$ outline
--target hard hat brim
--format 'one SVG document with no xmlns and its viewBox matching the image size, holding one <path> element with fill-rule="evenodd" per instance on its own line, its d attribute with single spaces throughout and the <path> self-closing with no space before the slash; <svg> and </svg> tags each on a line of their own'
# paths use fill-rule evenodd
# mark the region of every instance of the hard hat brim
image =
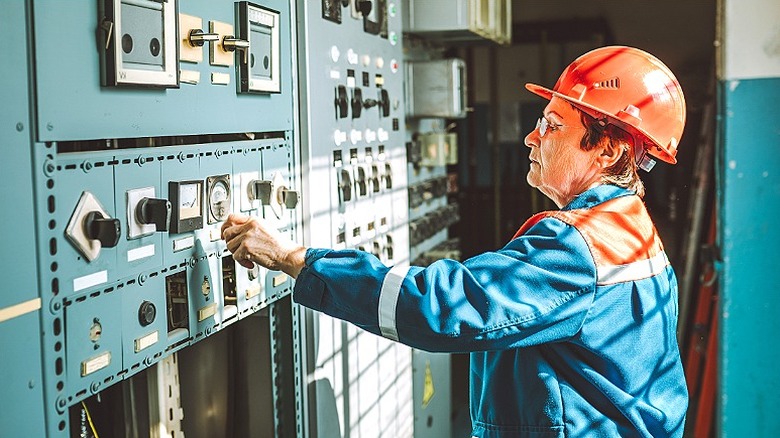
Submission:
<svg viewBox="0 0 780 438">
<path fill-rule="evenodd" d="M 535 94 L 548 100 L 552 99 L 553 91 L 545 87 L 535 84 L 530 83 L 526 83 L 525 88 L 529 91 Z"/>
</svg>

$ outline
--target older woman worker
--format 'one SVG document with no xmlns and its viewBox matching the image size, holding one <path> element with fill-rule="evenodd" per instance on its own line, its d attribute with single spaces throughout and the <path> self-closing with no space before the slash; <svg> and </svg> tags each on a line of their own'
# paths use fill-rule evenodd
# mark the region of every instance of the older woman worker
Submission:
<svg viewBox="0 0 780 438">
<path fill-rule="evenodd" d="M 306 248 L 282 241 L 258 220 L 233 216 L 223 226 L 223 236 L 237 261 L 250 268 L 254 262 L 298 277 L 292 297 L 301 304 L 351 322 L 373 333 L 428 351 L 471 352 L 471 413 L 474 437 L 507 437 L 682 436 L 688 397 L 676 339 L 677 290 L 675 277 L 641 197 L 644 191 L 637 168 L 651 169 L 654 157 L 672 163 L 685 121 L 685 103 L 679 84 L 666 66 L 647 52 L 627 47 L 606 47 L 584 54 L 567 67 L 552 90 L 529 83 L 526 88 L 550 101 L 535 128 L 525 139 L 531 162 L 527 180 L 555 202 L 560 209 L 533 215 L 503 248 L 460 262 L 442 259 L 427 267 L 385 267 L 375 256 L 359 251 Z"/>
</svg>

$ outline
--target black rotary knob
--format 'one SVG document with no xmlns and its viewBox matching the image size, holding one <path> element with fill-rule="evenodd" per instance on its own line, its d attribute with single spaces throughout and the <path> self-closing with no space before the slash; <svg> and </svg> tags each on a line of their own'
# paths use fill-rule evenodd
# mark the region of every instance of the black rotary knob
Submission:
<svg viewBox="0 0 780 438">
<path fill-rule="evenodd" d="M 105 218 L 100 212 L 94 211 L 86 215 L 84 222 L 85 231 L 88 238 L 94 240 L 99 240 L 102 247 L 109 248 L 116 246 L 120 238 L 121 230 L 120 221 L 115 218 Z"/>
<path fill-rule="evenodd" d="M 138 315 L 139 317 L 139 323 L 143 326 L 147 326 L 153 323 L 156 317 L 156 308 L 153 302 L 145 301 L 140 304 Z"/>
<path fill-rule="evenodd" d="M 169 226 L 171 215 L 171 204 L 167 199 L 149 198 L 144 198 L 138 202 L 136 209 L 136 217 L 140 224 L 154 224 L 157 231 L 167 231 Z"/>
</svg>

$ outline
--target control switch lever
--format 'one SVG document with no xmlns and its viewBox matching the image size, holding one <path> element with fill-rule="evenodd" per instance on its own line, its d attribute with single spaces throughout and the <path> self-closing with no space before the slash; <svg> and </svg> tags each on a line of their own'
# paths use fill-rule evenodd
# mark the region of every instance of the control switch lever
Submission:
<svg viewBox="0 0 780 438">
<path fill-rule="evenodd" d="M 250 183 L 248 188 L 249 192 L 249 200 L 252 201 L 256 200 L 260 200 L 262 205 L 270 205 L 273 188 L 273 182 L 269 180 L 255 180 Z"/>
<path fill-rule="evenodd" d="M 156 226 L 156 231 L 160 232 L 164 231 L 168 231 L 171 217 L 171 204 L 167 199 L 151 198 L 143 198 L 138 203 L 136 207 L 136 218 L 139 223 L 144 224 L 152 224 Z"/>
<path fill-rule="evenodd" d="M 101 243 L 101 247 L 108 248 L 115 247 L 118 243 L 121 231 L 120 221 L 115 218 L 104 217 L 102 213 L 97 211 L 92 211 L 85 216 L 84 221 L 84 225 L 85 233 L 90 240 L 97 240 Z"/>
</svg>

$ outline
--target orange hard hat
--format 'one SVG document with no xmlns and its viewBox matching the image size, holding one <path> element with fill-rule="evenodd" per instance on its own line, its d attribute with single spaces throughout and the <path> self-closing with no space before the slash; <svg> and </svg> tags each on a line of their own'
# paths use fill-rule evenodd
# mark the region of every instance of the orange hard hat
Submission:
<svg viewBox="0 0 780 438">
<path fill-rule="evenodd" d="M 638 146 L 644 144 L 647 153 L 661 160 L 672 164 L 676 163 L 677 146 L 683 132 L 686 116 L 685 100 L 680 84 L 667 66 L 651 54 L 636 48 L 621 46 L 610 46 L 593 50 L 582 55 L 575 60 L 564 70 L 552 90 L 535 84 L 525 84 L 528 90 L 547 99 L 555 96 L 564 99 L 583 111 L 594 117 L 616 125 L 634 135 Z M 636 150 L 637 156 L 644 155 L 644 151 Z"/>
</svg>

